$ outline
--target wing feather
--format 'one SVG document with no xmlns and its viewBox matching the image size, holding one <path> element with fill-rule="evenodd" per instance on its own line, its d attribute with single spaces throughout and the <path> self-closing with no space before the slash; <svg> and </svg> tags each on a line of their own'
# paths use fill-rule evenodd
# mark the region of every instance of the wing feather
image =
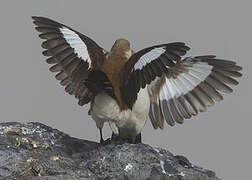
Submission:
<svg viewBox="0 0 252 180">
<path fill-rule="evenodd" d="M 214 105 L 216 101 L 219 101 L 223 99 L 221 92 L 230 93 L 234 90 L 229 86 L 234 86 L 238 84 L 238 81 L 233 77 L 240 77 L 241 73 L 240 74 L 241 67 L 236 65 L 233 61 L 215 59 L 215 56 L 202 56 L 195 58 L 186 58 L 174 66 L 168 68 L 169 73 L 166 74 L 165 82 L 160 90 L 160 99 L 163 103 L 162 112 L 168 124 L 173 126 L 175 122 L 179 123 L 183 123 L 183 119 L 187 119 L 198 114 L 200 112 L 204 112 L 208 109 L 206 108 Z M 238 70 L 231 73 L 226 73 L 227 69 Z M 212 58 L 213 62 L 209 59 Z M 216 66 L 218 68 L 216 71 Z"/>
<path fill-rule="evenodd" d="M 54 64 L 50 67 L 50 71 L 54 72 L 58 72 L 55 77 L 59 80 L 61 85 L 65 87 L 65 91 L 79 99 L 78 105 L 83 105 L 89 102 L 93 98 L 93 93 L 88 90 L 84 82 L 88 77 L 89 72 L 100 69 L 102 65 L 105 58 L 104 52 L 107 52 L 99 46 L 91 39 L 67 26 L 47 18 L 41 17 L 32 17 L 36 26 L 35 29 L 40 32 L 39 37 L 44 40 L 42 47 L 46 49 L 43 53 L 43 55 L 50 57 L 45 61 L 49 64 Z"/>
<path fill-rule="evenodd" d="M 124 79 L 121 91 L 122 91 L 122 96 L 130 109 L 133 105 L 137 98 L 137 94 L 141 88 L 145 88 L 147 86 L 151 102 L 149 114 L 150 119 L 154 128 L 160 128 L 161 122 L 165 120 L 169 125 L 173 126 L 177 123 L 183 123 L 184 119 L 188 119 L 196 115 L 200 112 L 205 112 L 207 108 L 214 105 L 218 101 L 223 100 L 223 96 L 222 93 L 230 93 L 233 91 L 232 87 L 238 85 L 238 82 L 235 78 L 241 77 L 243 75 L 239 72 L 242 68 L 233 61 L 215 58 L 217 57 L 212 55 L 190 57 L 182 58 L 190 48 L 183 43 L 178 42 L 154 46 L 141 50 L 133 55 L 125 65 Z M 165 80 L 160 83 L 161 79 Z"/>
</svg>

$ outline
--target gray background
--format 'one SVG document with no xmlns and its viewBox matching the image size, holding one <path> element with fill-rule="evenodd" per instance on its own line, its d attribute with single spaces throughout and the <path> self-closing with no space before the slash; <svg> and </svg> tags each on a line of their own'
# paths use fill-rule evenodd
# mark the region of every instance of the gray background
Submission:
<svg viewBox="0 0 252 180">
<path fill-rule="evenodd" d="M 251 85 L 249 80 L 251 64 L 251 59 L 249 55 L 252 29 L 251 20 L 252 15 L 249 1 L 214 0 L 208 1 L 161 1 L 156 0 L 150 1 L 94 1 L 71 1 L 61 0 L 25 1 L 1 0 L 0 5 L 0 98 L 0 121 L 38 121 L 63 131 L 75 137 L 98 141 L 99 135 L 93 120 L 86 114 L 89 106 L 79 107 L 76 99 L 66 94 L 49 70 L 42 53 L 41 43 L 34 29 L 30 16 L 37 15 L 49 17 L 68 25 L 92 38 L 103 47 L 109 50 L 115 39 L 122 37 L 130 41 L 135 51 L 144 47 L 156 44 L 175 41 L 183 41 L 192 47 L 189 55 L 215 54 L 219 57 L 236 60 L 238 64 L 244 67 L 243 76 L 240 80 L 240 84 L 231 95 L 226 95 L 224 100 L 206 112 L 199 115 L 192 120 L 187 120 L 184 124 L 173 127 L 166 126 L 164 130 L 154 130 L 148 121 L 143 131 L 143 141 L 149 144 L 169 149 L 172 153 L 185 155 L 195 164 L 214 170 L 220 178 L 233 180 L 240 179 L 250 179 L 251 165 L 251 119 L 250 115 Z M 106 126 L 105 135 L 110 137 L 110 130 Z"/>
</svg>

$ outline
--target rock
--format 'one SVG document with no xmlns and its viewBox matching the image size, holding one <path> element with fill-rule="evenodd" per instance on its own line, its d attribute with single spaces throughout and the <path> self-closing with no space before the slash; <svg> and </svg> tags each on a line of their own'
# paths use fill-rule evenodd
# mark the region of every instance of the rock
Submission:
<svg viewBox="0 0 252 180">
<path fill-rule="evenodd" d="M 115 144 L 113 143 L 103 146 L 98 143 L 71 137 L 64 133 L 40 123 L 33 122 L 25 123 L 10 122 L 8 123 L 0 123 L 0 179 L 10 180 L 21 179 L 40 179 L 57 180 L 80 179 L 84 180 L 88 179 L 93 180 L 101 179 L 114 180 L 134 180 L 138 179 L 155 180 L 219 180 L 212 171 L 201 168 L 193 165 L 183 156 L 175 156 L 168 151 L 160 148 L 154 148 L 145 144 Z"/>
</svg>

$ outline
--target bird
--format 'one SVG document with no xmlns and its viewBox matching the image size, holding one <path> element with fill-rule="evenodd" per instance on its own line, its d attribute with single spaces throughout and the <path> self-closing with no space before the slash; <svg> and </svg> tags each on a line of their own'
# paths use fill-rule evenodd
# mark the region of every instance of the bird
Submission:
<svg viewBox="0 0 252 180">
<path fill-rule="evenodd" d="M 187 52 L 191 49 L 183 42 L 177 42 L 165 43 L 148 47 L 135 52 L 131 48 L 129 40 L 121 38 L 115 41 L 110 51 L 108 51 L 101 47 L 92 39 L 70 27 L 45 17 L 32 16 L 33 21 L 35 28 L 39 33 L 39 37 L 43 40 L 42 47 L 44 48 L 43 55 L 49 57 L 45 60 L 48 64 L 52 64 L 50 71 L 58 73 L 55 76 L 68 94 L 73 95 L 77 98 L 80 106 L 90 104 L 89 114 L 95 122 L 100 134 L 100 143 L 103 144 L 107 142 L 103 137 L 102 131 L 104 123 L 108 123 L 112 132 L 112 136 L 108 141 L 120 141 L 132 143 L 142 143 L 141 132 L 149 118 L 154 129 L 164 129 L 165 122 L 169 125 L 182 124 L 185 119 L 189 119 L 206 110 L 217 102 L 223 100 L 223 94 L 232 92 L 234 86 L 238 85 L 237 78 L 242 76 L 241 71 L 242 67 L 237 65 L 235 61 L 218 58 L 214 55 L 186 56 Z"/>
</svg>

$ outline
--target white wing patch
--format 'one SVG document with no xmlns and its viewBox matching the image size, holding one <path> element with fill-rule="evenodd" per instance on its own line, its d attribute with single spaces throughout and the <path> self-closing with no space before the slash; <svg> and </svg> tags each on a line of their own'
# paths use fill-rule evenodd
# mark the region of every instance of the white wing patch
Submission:
<svg viewBox="0 0 252 180">
<path fill-rule="evenodd" d="M 192 63 L 189 67 L 185 67 L 188 69 L 188 72 L 183 73 L 179 74 L 176 78 L 171 77 L 169 78 L 165 77 L 165 84 L 162 86 L 160 94 L 160 100 L 167 100 L 181 96 L 186 94 L 192 90 L 202 82 L 211 74 L 213 66 L 207 64 L 207 63 L 202 62 L 200 63 L 196 63 L 192 65 Z"/>
<path fill-rule="evenodd" d="M 137 62 L 134 67 L 136 69 L 134 70 L 141 69 L 144 67 L 144 66 L 157 58 L 166 51 L 164 48 L 165 47 L 158 47 L 160 48 L 155 48 L 150 51 L 142 56 L 141 57 Z"/>
<path fill-rule="evenodd" d="M 73 48 L 75 53 L 76 53 L 78 57 L 83 59 L 84 60 L 88 62 L 90 69 L 91 61 L 90 57 L 88 53 L 87 47 L 83 41 L 81 39 L 78 34 L 77 34 L 73 31 L 67 28 L 63 27 L 64 28 L 60 28 L 60 30 L 63 35 L 63 36 L 68 44 Z"/>
</svg>

